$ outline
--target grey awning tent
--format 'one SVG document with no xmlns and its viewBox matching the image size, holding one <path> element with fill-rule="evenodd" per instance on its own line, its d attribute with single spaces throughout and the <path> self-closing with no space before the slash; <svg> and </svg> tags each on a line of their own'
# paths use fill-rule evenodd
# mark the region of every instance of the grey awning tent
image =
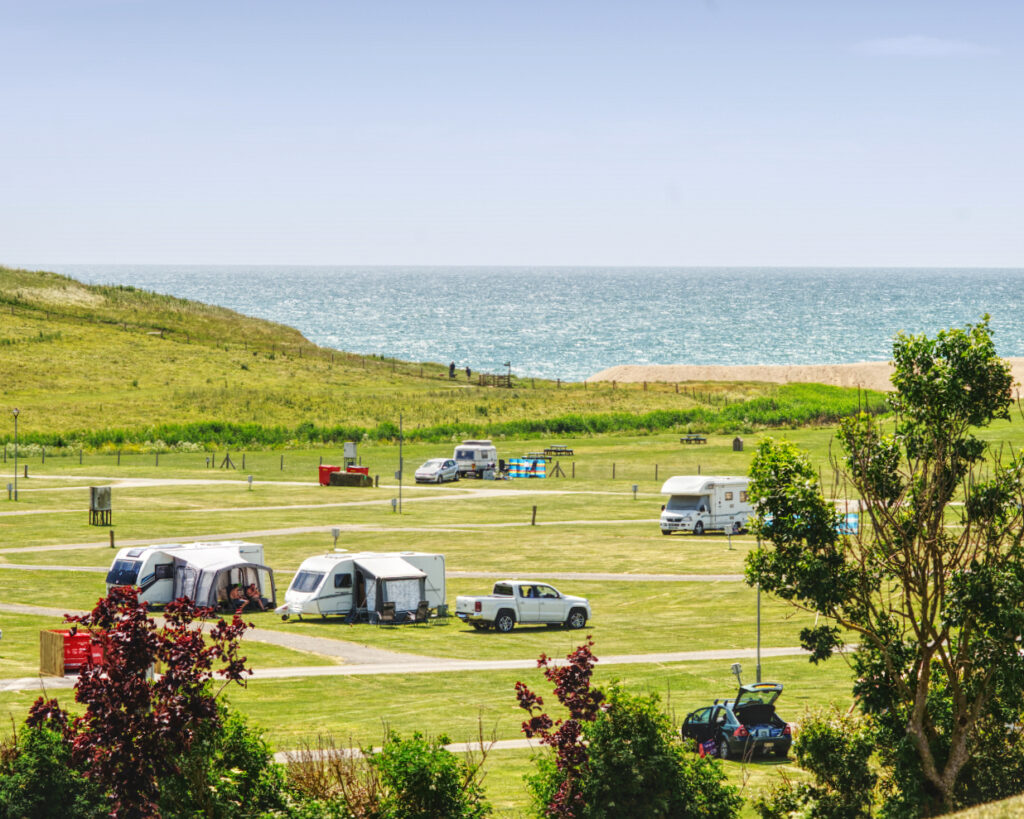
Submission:
<svg viewBox="0 0 1024 819">
<path fill-rule="evenodd" d="M 399 557 L 382 557 L 360 558 L 354 561 L 357 570 L 362 573 L 365 586 L 365 607 L 371 611 L 380 611 L 384 602 L 394 602 L 396 612 L 413 611 L 417 608 L 419 601 L 425 599 L 425 587 L 426 573 Z"/>
<path fill-rule="evenodd" d="M 233 557 L 225 550 L 211 549 L 207 552 L 174 555 L 174 598 L 189 597 L 198 605 L 217 608 L 221 604 L 227 602 L 229 587 L 236 585 L 248 586 L 254 582 L 262 596 L 276 606 L 276 592 L 272 568 L 239 559 L 236 551 Z"/>
</svg>

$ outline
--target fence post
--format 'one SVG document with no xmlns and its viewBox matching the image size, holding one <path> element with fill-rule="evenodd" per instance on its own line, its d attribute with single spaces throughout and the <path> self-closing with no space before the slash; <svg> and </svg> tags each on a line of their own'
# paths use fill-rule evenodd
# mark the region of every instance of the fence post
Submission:
<svg viewBox="0 0 1024 819">
<path fill-rule="evenodd" d="M 113 529 L 110 529 L 109 533 L 110 545 L 111 549 L 115 548 L 115 533 Z"/>
<path fill-rule="evenodd" d="M 79 462 L 81 466 L 82 463 L 82 459 L 83 457 L 82 450 L 80 447 L 79 458 Z"/>
<path fill-rule="evenodd" d="M 655 464 L 655 471 L 654 476 L 656 482 L 658 479 L 658 464 Z"/>
<path fill-rule="evenodd" d="M 572 464 L 572 478 L 575 478 L 575 461 L 573 461 Z"/>
<path fill-rule="evenodd" d="M 42 446 L 41 452 L 42 454 L 41 462 L 45 465 L 45 446 Z"/>
<path fill-rule="evenodd" d="M 283 471 L 284 465 L 284 457 L 283 453 L 280 457 L 280 470 Z"/>
<path fill-rule="evenodd" d="M 537 507 L 535 504 L 532 508 L 532 512 L 531 525 L 536 525 L 536 521 Z"/>
<path fill-rule="evenodd" d="M 613 481 L 615 479 L 616 471 L 616 466 L 615 462 L 613 462 L 612 467 L 612 477 Z"/>
<path fill-rule="evenodd" d="M 242 455 L 241 468 L 244 470 L 246 466 L 246 456 L 244 452 Z"/>
<path fill-rule="evenodd" d="M 119 449 L 117 452 L 117 465 L 120 466 L 121 458 L 121 452 Z"/>
</svg>

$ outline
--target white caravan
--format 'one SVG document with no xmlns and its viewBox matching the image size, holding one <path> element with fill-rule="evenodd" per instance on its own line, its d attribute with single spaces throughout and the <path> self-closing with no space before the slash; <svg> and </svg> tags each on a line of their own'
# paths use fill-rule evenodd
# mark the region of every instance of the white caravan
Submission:
<svg viewBox="0 0 1024 819">
<path fill-rule="evenodd" d="M 358 620 L 376 620 L 385 603 L 393 603 L 396 614 L 415 611 L 422 600 L 432 609 L 445 604 L 445 560 L 443 555 L 408 551 L 381 553 L 336 551 L 304 559 L 285 594 L 285 603 L 275 610 L 285 621 L 294 613 L 300 620 L 304 616 L 344 615 L 352 622 Z"/>
<path fill-rule="evenodd" d="M 455 447 L 453 457 L 457 462 L 460 477 L 472 474 L 479 478 L 483 477 L 484 470 L 497 470 L 497 450 L 491 440 L 465 440 Z"/>
<path fill-rule="evenodd" d="M 263 564 L 263 548 L 261 544 L 242 541 L 221 541 L 122 548 L 115 557 L 106 578 L 107 593 L 115 586 L 134 586 L 138 588 L 140 601 L 160 606 L 180 597 L 189 597 L 198 605 L 229 609 L 228 599 L 231 586 L 256 584 L 261 596 L 276 605 L 273 571 Z"/>
<path fill-rule="evenodd" d="M 662 508 L 660 524 L 662 534 L 668 535 L 676 531 L 690 531 L 698 535 L 707 530 L 714 529 L 737 533 L 745 529 L 754 511 L 748 496 L 749 478 L 728 476 L 673 476 L 664 483 L 661 492 L 670 496 L 668 502 Z"/>
</svg>

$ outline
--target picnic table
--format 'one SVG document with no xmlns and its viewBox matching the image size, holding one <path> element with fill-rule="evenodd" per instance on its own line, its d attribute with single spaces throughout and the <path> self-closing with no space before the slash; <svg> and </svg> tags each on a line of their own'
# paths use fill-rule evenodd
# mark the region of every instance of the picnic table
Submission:
<svg viewBox="0 0 1024 819">
<path fill-rule="evenodd" d="M 544 452 L 534 452 L 526 453 L 523 457 L 524 459 L 535 460 L 540 460 L 549 461 L 553 458 L 545 452 Z"/>
<path fill-rule="evenodd" d="M 680 443 L 687 444 L 706 444 L 707 440 L 706 436 L 695 434 L 690 434 L 680 437 Z"/>
<path fill-rule="evenodd" d="M 574 455 L 574 450 L 568 446 L 562 445 L 550 445 L 544 450 L 544 454 L 550 456 L 569 456 Z"/>
</svg>

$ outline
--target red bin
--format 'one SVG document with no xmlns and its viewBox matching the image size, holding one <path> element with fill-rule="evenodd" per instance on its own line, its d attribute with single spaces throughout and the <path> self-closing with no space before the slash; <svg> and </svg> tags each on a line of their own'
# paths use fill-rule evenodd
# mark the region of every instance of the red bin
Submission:
<svg viewBox="0 0 1024 819">
<path fill-rule="evenodd" d="M 94 642 L 91 634 L 87 631 L 79 631 L 73 634 L 68 630 L 61 630 L 64 644 L 64 671 L 83 670 L 91 660 L 92 664 L 100 664 L 103 660 L 103 646 L 98 642 Z"/>
<path fill-rule="evenodd" d="M 345 469 L 347 473 L 356 473 L 369 476 L 369 466 L 349 466 Z"/>
<path fill-rule="evenodd" d="M 329 485 L 329 477 L 331 473 L 341 471 L 341 466 L 323 465 L 319 465 L 319 483 L 321 486 L 325 486 Z"/>
</svg>

